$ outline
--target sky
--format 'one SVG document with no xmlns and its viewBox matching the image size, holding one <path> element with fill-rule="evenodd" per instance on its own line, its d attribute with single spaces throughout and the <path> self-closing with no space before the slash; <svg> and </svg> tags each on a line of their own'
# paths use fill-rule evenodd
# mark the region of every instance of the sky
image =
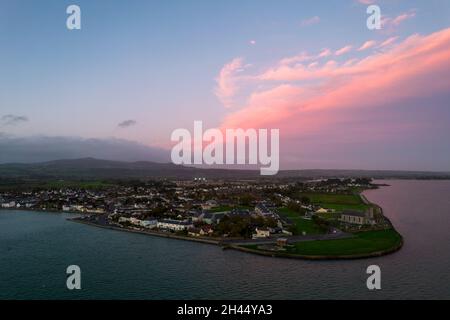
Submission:
<svg viewBox="0 0 450 320">
<path fill-rule="evenodd" d="M 193 129 L 194 120 L 202 120 L 205 128 L 280 128 L 280 159 L 282 169 L 322 168 L 418 170 L 450 171 L 450 2 L 439 0 L 338 0 L 322 1 L 278 0 L 169 0 L 159 1 L 41 0 L 0 0 L 0 145 L 3 150 L 29 149 L 20 156 L 8 157 L 13 151 L 1 155 L 0 161 L 23 161 L 64 156 L 54 150 L 36 158 L 29 151 L 33 144 L 47 145 L 49 141 L 61 141 L 66 150 L 73 142 L 87 141 L 139 145 L 135 159 L 150 160 L 142 148 L 171 150 L 171 132 L 178 128 Z M 371 4 L 379 5 L 382 15 L 382 30 L 368 30 L 366 8 Z M 71 3 L 81 7 L 81 30 L 68 30 L 66 9 Z M 96 156 L 91 147 L 79 154 Z M 118 157 L 120 146 L 108 157 Z"/>
</svg>

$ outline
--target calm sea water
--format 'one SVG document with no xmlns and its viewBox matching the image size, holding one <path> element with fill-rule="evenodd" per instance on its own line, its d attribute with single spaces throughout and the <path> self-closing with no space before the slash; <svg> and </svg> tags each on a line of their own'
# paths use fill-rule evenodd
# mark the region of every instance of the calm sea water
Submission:
<svg viewBox="0 0 450 320">
<path fill-rule="evenodd" d="M 230 251 L 222 251 L 219 247 L 108 230 L 83 225 L 66 221 L 67 215 L 60 214 L 19 211 L 0 211 L 0 299 L 251 299 L 450 299 L 450 181 L 384 181 L 392 186 L 370 191 L 365 193 L 370 200 L 381 205 L 396 227 L 405 237 L 405 246 L 400 252 L 380 258 L 352 261 L 330 261 L 318 262 L 269 258 Z M 65 286 L 67 265 L 78 264 L 82 271 L 82 291 L 68 291 Z M 372 264 L 380 265 L 382 272 L 382 290 L 374 292 L 366 288 L 366 267 Z"/>
</svg>

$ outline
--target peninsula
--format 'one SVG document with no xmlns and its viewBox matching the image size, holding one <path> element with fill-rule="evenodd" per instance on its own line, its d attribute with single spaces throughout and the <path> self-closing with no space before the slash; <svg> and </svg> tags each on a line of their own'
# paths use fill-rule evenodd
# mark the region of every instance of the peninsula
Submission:
<svg viewBox="0 0 450 320">
<path fill-rule="evenodd" d="M 301 178 L 241 179 L 209 179 L 199 176 L 192 179 L 176 180 L 172 179 L 71 181 L 67 180 L 48 181 L 42 185 L 29 188 L 24 187 L 0 190 L 0 204 L 2 209 L 18 209 L 74 213 L 72 221 L 103 228 L 217 245 L 223 248 L 268 256 L 308 259 L 349 259 L 373 257 L 391 253 L 400 249 L 403 243 L 402 237 L 383 213 L 382 208 L 368 201 L 362 194 L 365 189 L 377 188 L 370 178 L 334 178 L 312 179 Z"/>
</svg>

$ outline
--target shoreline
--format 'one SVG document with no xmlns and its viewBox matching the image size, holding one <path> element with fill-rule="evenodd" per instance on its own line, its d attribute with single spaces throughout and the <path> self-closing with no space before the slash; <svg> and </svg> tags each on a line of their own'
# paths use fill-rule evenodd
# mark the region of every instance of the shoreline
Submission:
<svg viewBox="0 0 450 320">
<path fill-rule="evenodd" d="M 174 233 L 126 228 L 108 224 L 101 224 L 84 219 L 80 213 L 51 210 L 41 210 L 25 208 L 0 208 L 0 211 L 20 210 L 33 212 L 62 213 L 77 215 L 76 217 L 70 217 L 65 219 L 68 221 L 95 227 L 112 230 L 170 239 L 194 242 L 218 246 L 225 250 L 234 250 L 246 253 L 269 257 L 308 260 L 349 260 L 373 258 L 382 256 L 392 254 L 400 250 L 404 244 L 403 236 L 396 230 L 389 218 L 384 215 L 383 208 L 369 201 L 363 193 L 365 191 L 358 193 L 364 204 L 377 206 L 380 210 L 382 216 L 389 224 L 391 229 L 399 235 L 400 239 L 398 243 L 391 247 L 386 249 L 373 252 L 353 254 L 349 255 L 306 255 L 276 251 L 263 250 L 246 247 L 244 246 L 248 244 L 254 244 L 255 239 L 227 238 L 214 238 L 196 237 L 174 234 Z M 303 238 L 292 238 L 292 243 L 315 241 L 339 240 L 339 238 L 334 239 L 329 236 L 322 239 L 307 237 Z M 255 244 L 275 244 L 278 238 L 267 238 L 261 239 Z M 352 237 L 352 233 L 346 233 L 346 236 Z"/>
<path fill-rule="evenodd" d="M 400 243 L 393 247 L 384 250 L 368 253 L 349 255 L 299 255 L 282 252 L 270 251 L 266 251 L 244 247 L 240 244 L 226 243 L 220 240 L 214 239 L 197 238 L 193 237 L 183 236 L 167 233 L 136 230 L 106 225 L 99 224 L 81 220 L 78 218 L 70 218 L 66 220 L 69 221 L 86 225 L 106 229 L 118 231 L 139 234 L 156 237 L 178 240 L 194 242 L 205 244 L 218 246 L 225 250 L 233 250 L 245 253 L 258 255 L 268 257 L 290 259 L 323 261 L 324 260 L 350 260 L 365 259 L 379 257 L 395 253 L 403 247 L 404 243 L 402 235 L 397 232 L 395 228 L 391 228 L 401 236 Z M 322 241 L 320 240 L 306 240 L 309 241 Z M 276 238 L 272 240 L 276 243 Z"/>
<path fill-rule="evenodd" d="M 401 239 L 399 244 L 391 248 L 384 250 L 369 253 L 349 255 L 299 255 L 281 252 L 272 252 L 232 245 L 228 248 L 247 253 L 264 256 L 289 259 L 310 260 L 322 261 L 327 260 L 356 260 L 372 258 L 380 257 L 396 253 L 403 247 L 404 243 L 403 237 L 399 233 Z"/>
<path fill-rule="evenodd" d="M 220 246 L 221 245 L 220 241 L 212 239 L 198 238 L 177 235 L 175 234 L 166 233 L 151 231 L 144 231 L 118 227 L 110 225 L 103 225 L 82 220 L 78 218 L 68 218 L 67 221 L 73 222 L 95 227 L 112 230 L 132 233 L 139 234 L 156 237 L 165 238 L 188 241 Z"/>
</svg>

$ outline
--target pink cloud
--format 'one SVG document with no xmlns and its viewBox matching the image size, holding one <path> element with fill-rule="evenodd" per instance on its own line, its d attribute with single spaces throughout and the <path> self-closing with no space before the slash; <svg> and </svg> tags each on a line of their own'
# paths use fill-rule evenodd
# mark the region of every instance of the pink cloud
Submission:
<svg viewBox="0 0 450 320">
<path fill-rule="evenodd" d="M 450 73 L 442 70 L 450 70 L 450 29 L 446 29 L 426 36 L 414 35 L 395 45 L 388 48 L 383 52 L 377 52 L 358 61 L 353 59 L 341 64 L 331 61 L 320 67 L 310 68 L 302 66 L 278 66 L 271 68 L 258 77 L 257 88 L 272 86 L 268 89 L 255 89 L 250 95 L 245 105 L 240 110 L 230 113 L 223 121 L 222 128 L 280 128 L 282 137 L 306 137 L 323 133 L 338 134 L 338 123 L 345 123 L 354 119 L 353 114 L 360 113 L 362 119 L 365 112 L 375 112 L 382 106 L 388 106 L 393 110 L 399 106 L 399 102 L 416 97 L 426 97 L 441 92 L 448 92 L 450 88 Z M 363 126 L 365 131 L 377 137 L 380 123 L 369 122 Z M 300 85 L 296 82 L 300 79 L 315 80 L 309 83 Z M 355 134 L 350 139 L 365 139 L 361 135 Z M 409 131 L 414 125 L 404 127 Z M 439 82 L 434 80 L 439 73 Z M 272 81 L 283 82 L 281 85 Z M 379 135 L 380 140 L 385 136 Z M 402 127 L 399 123 L 398 130 Z M 392 130 L 397 130 L 394 126 Z"/>
<path fill-rule="evenodd" d="M 322 58 L 330 56 L 332 53 L 330 49 L 326 48 L 322 50 L 318 56 L 318 58 Z"/>
<path fill-rule="evenodd" d="M 235 58 L 230 62 L 224 65 L 216 79 L 216 83 L 215 94 L 225 107 L 232 107 L 233 98 L 236 93 L 238 89 L 237 83 L 237 76 L 239 72 L 243 70 L 243 58 Z"/>
<path fill-rule="evenodd" d="M 316 61 L 310 63 L 306 66 L 302 64 L 295 64 L 294 66 L 286 65 L 277 65 L 276 67 L 268 69 L 263 73 L 253 78 L 257 80 L 274 81 L 291 81 L 310 80 L 323 78 L 328 76 L 332 74 L 336 71 L 336 67 L 337 63 L 333 60 L 330 60 L 321 66 L 318 65 L 320 64 Z"/>
<path fill-rule="evenodd" d="M 361 46 L 358 50 L 359 51 L 363 51 L 371 48 L 375 46 L 377 42 L 372 40 L 371 41 L 367 41 L 362 45 Z"/>
<path fill-rule="evenodd" d="M 378 48 L 382 48 L 392 45 L 396 40 L 397 42 L 398 37 L 390 37 L 379 45 Z"/>
<path fill-rule="evenodd" d="M 316 16 L 309 18 L 302 21 L 301 24 L 303 26 L 309 26 L 320 23 L 320 17 Z"/>
<path fill-rule="evenodd" d="M 281 65 L 288 65 L 296 63 L 303 62 L 310 60 L 314 58 L 315 57 L 310 55 L 306 52 L 303 52 L 297 55 L 281 59 L 279 63 Z"/>
<path fill-rule="evenodd" d="M 402 23 L 415 17 L 417 12 L 416 9 L 412 9 L 407 12 L 402 13 L 399 15 L 395 17 L 383 16 L 381 21 L 382 27 L 385 31 L 390 32 L 394 32 Z"/>
<path fill-rule="evenodd" d="M 352 50 L 352 46 L 350 45 L 348 45 L 336 51 L 335 54 L 336 56 L 340 56 L 350 52 Z"/>
<path fill-rule="evenodd" d="M 327 48 L 323 48 L 318 54 L 309 54 L 305 51 L 295 56 L 292 56 L 281 59 L 278 64 L 280 66 L 287 66 L 301 63 L 305 63 L 309 62 L 310 65 L 316 66 L 318 63 L 316 60 L 322 59 L 330 56 L 334 53 L 329 49 Z"/>
<path fill-rule="evenodd" d="M 416 13 L 413 9 L 412 11 L 405 13 L 402 14 L 396 17 L 391 21 L 392 25 L 397 26 L 401 24 L 401 23 L 405 21 L 414 18 L 416 15 Z"/>
</svg>

